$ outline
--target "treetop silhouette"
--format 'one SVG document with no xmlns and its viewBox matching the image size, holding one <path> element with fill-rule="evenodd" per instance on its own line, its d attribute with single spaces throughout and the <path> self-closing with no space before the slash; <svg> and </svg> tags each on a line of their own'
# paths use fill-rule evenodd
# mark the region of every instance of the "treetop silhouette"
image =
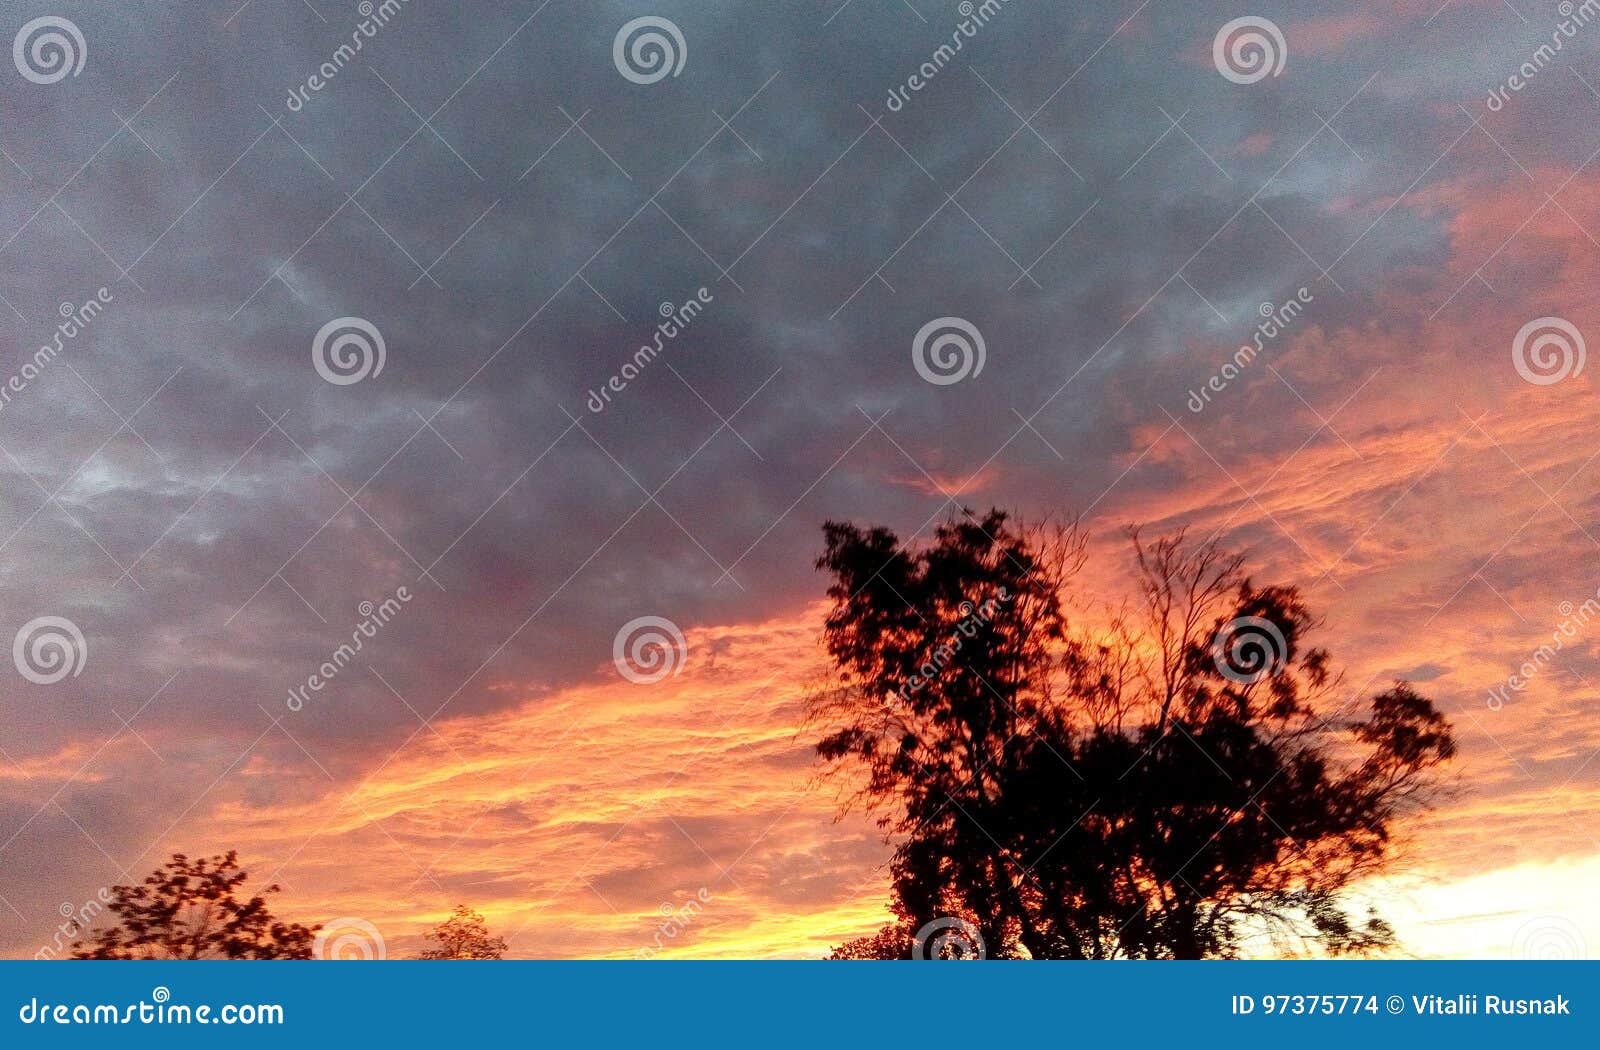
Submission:
<svg viewBox="0 0 1600 1050">
<path fill-rule="evenodd" d="M 829 521 L 818 566 L 832 577 L 823 640 L 838 673 L 835 685 L 810 697 L 809 722 L 823 730 L 816 749 L 828 770 L 860 769 L 866 774 L 845 805 L 866 805 L 896 844 L 890 868 L 896 925 L 838 949 L 835 958 L 904 958 L 917 930 L 941 916 L 966 920 L 993 957 L 1090 959 L 1234 957 L 1260 938 L 1279 952 L 1370 953 L 1394 944 L 1393 930 L 1375 914 L 1351 917 L 1351 884 L 1388 864 L 1397 827 L 1438 789 L 1436 770 L 1455 754 L 1450 726 L 1429 701 L 1400 682 L 1365 703 L 1345 698 L 1326 651 L 1309 643 L 1318 624 L 1296 587 L 1254 585 L 1237 556 L 1179 534 L 1149 542 L 1130 529 L 1139 601 L 1097 618 L 1080 615 L 1075 579 L 1088 554 L 1083 536 L 1072 528 L 1023 527 L 993 510 L 954 518 L 915 548 L 889 530 Z"/>
<path fill-rule="evenodd" d="M 265 897 L 281 888 L 270 884 L 259 894 L 242 900 L 241 887 L 248 877 L 238 864 L 235 850 L 222 855 L 192 859 L 179 852 L 138 885 L 112 887 L 108 910 L 118 918 L 118 924 L 99 930 L 92 940 L 75 942 L 71 958 L 111 960 L 156 959 L 310 959 L 317 927 L 281 922 L 271 914 Z"/>
<path fill-rule="evenodd" d="M 435 946 L 424 950 L 418 957 L 425 960 L 497 960 L 503 958 L 508 946 L 503 938 L 491 936 L 483 916 L 463 904 L 458 904 L 449 918 L 423 936 Z"/>
</svg>

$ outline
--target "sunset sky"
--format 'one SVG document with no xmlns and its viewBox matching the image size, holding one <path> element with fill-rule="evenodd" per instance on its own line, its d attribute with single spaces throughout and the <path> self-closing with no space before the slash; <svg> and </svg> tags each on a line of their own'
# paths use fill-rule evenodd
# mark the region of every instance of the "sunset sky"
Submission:
<svg viewBox="0 0 1600 1050">
<path fill-rule="evenodd" d="M 993 3 L 955 57 L 918 76 L 971 7 L 944 0 L 392 2 L 358 53 L 316 77 L 364 17 L 348 0 L 21 3 L 5 5 L 0 71 L 0 390 L 0 447 L 0 647 L 45 616 L 70 621 L 76 672 L 51 683 L 23 642 L 0 673 L 0 955 L 28 957 L 51 942 L 63 913 L 183 852 L 237 851 L 254 878 L 282 884 L 276 908 L 299 922 L 363 919 L 402 957 L 459 901 L 477 907 L 519 956 L 814 957 L 886 920 L 888 844 L 818 776 L 801 704 L 822 674 L 820 523 L 845 518 L 923 537 L 959 506 L 1081 518 L 1092 542 L 1085 586 L 1109 602 L 1128 596 L 1127 523 L 1215 537 L 1249 556 L 1253 578 L 1304 588 L 1352 697 L 1407 678 L 1453 719 L 1460 745 L 1450 798 L 1412 827 L 1392 876 L 1363 888 L 1417 956 L 1575 955 L 1600 947 L 1600 613 L 1600 435 L 1583 338 L 1600 339 L 1600 5 L 1521 0 Z M 671 621 L 685 638 L 666 678 L 639 683 L 613 658 L 620 631 L 642 616 Z M 1225 23 L 1248 15 L 1282 32 L 1277 75 L 1224 75 L 1212 47 Z M 982 365 L 930 382 L 912 344 L 928 323 L 954 317 L 982 334 Z M 353 317 L 382 334 L 382 367 L 330 380 L 318 333 Z M 28 64 L 25 23 L 70 18 L 83 67 L 54 79 Z M 640 73 L 620 31 L 646 15 L 674 26 L 677 72 Z M 325 687 L 288 700 L 401 587 L 407 595 Z M 609 399 L 592 398 L 691 300 L 694 318 Z M 1206 386 L 1291 301 L 1292 315 L 1245 365 Z M 706 903 L 670 938 L 660 928 L 692 898 Z M 100 304 L 56 352 L 59 326 Z M 1556 636 L 1561 651 L 1520 672 Z"/>
</svg>

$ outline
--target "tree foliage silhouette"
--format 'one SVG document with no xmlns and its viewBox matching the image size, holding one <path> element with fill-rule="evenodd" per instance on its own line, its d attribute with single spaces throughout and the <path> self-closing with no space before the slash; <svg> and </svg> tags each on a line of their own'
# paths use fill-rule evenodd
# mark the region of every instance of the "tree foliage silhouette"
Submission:
<svg viewBox="0 0 1600 1050">
<path fill-rule="evenodd" d="M 902 926 L 883 926 L 877 933 L 848 941 L 834 949 L 828 957 L 831 960 L 861 961 L 874 960 L 902 960 L 914 957 L 915 945 L 912 935 Z"/>
<path fill-rule="evenodd" d="M 249 876 L 238 865 L 235 851 L 222 855 L 191 860 L 184 854 L 177 854 L 138 885 L 112 887 L 109 908 L 119 922 L 98 932 L 92 940 L 73 944 L 73 959 L 129 960 L 140 959 L 311 959 L 316 928 L 281 922 L 270 913 L 265 895 L 279 891 L 278 885 L 270 885 L 259 894 L 243 900 L 240 888 Z"/>
<path fill-rule="evenodd" d="M 419 957 L 426 960 L 501 960 L 508 947 L 503 938 L 491 936 L 483 916 L 462 904 L 457 905 L 451 917 L 423 936 L 437 945 L 424 950 Z"/>
<path fill-rule="evenodd" d="M 1178 535 L 1148 543 L 1130 529 L 1139 600 L 1097 618 L 1077 614 L 1075 577 L 1087 559 L 1084 539 L 1072 529 L 1020 528 L 996 510 L 952 519 L 915 549 L 888 530 L 829 522 L 818 567 L 833 576 L 824 639 L 839 681 L 810 698 L 810 722 L 823 730 L 817 751 L 830 771 L 864 768 L 864 785 L 845 802 L 870 808 L 897 844 L 890 864 L 896 925 L 838 949 L 835 958 L 904 958 L 917 929 L 939 916 L 963 917 L 981 934 L 990 957 L 1091 959 L 1235 957 L 1247 947 L 1336 955 L 1369 953 L 1394 943 L 1393 931 L 1374 913 L 1352 918 L 1347 890 L 1390 861 L 1397 822 L 1426 805 L 1454 748 L 1450 727 L 1429 701 L 1399 682 L 1354 712 L 1324 650 L 1307 643 L 1317 624 L 1297 588 L 1253 585 L 1238 557 Z"/>
</svg>

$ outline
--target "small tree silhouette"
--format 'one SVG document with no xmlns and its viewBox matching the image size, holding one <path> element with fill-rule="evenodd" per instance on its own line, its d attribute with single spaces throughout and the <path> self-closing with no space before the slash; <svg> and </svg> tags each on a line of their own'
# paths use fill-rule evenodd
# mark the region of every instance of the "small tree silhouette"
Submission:
<svg viewBox="0 0 1600 1050">
<path fill-rule="evenodd" d="M 1177 536 L 1146 544 L 1130 529 L 1142 608 L 1115 612 L 1091 634 L 1069 616 L 1073 579 L 1086 558 L 1083 538 L 1071 529 L 1020 529 L 999 510 L 950 520 L 923 548 L 908 547 L 888 529 L 829 522 L 820 567 L 833 577 L 823 639 L 837 669 L 837 686 L 811 696 L 809 717 L 824 730 L 817 752 L 831 770 L 863 766 L 865 785 L 845 803 L 868 806 L 898 841 L 891 867 L 896 925 L 839 948 L 836 958 L 906 958 L 919 928 L 941 916 L 966 920 L 993 958 L 1232 958 L 1259 935 L 1283 952 L 1367 953 L 1393 943 L 1393 931 L 1375 914 L 1353 920 L 1344 897 L 1351 883 L 1385 866 L 1397 822 L 1428 801 L 1435 769 L 1455 753 L 1450 727 L 1429 702 L 1401 682 L 1370 701 L 1359 718 L 1339 696 L 1327 653 L 1306 643 L 1317 624 L 1295 587 L 1252 585 L 1236 556 Z"/>
<path fill-rule="evenodd" d="M 427 960 L 501 960 L 508 947 L 503 938 L 491 936 L 482 915 L 462 904 L 456 906 L 451 917 L 423 936 L 438 945 L 424 950 L 418 958 Z"/>
<path fill-rule="evenodd" d="M 875 934 L 851 940 L 835 948 L 829 956 L 829 960 L 903 960 L 912 958 L 915 947 L 913 936 L 901 926 L 884 926 Z"/>
<path fill-rule="evenodd" d="M 238 865 L 235 850 L 222 855 L 192 860 L 179 852 L 137 886 L 114 886 L 108 910 L 118 917 L 118 924 L 99 931 L 91 941 L 74 943 L 72 958 L 111 960 L 156 959 L 310 959 L 316 928 L 284 923 L 272 917 L 264 895 L 280 891 L 276 884 L 266 887 L 263 893 L 242 901 L 238 891 L 248 876 Z"/>
</svg>

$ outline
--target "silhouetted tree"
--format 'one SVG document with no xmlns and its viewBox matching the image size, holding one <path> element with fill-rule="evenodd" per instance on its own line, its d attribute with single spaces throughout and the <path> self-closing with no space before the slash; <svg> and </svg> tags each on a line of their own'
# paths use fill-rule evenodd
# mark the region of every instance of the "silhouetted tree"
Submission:
<svg viewBox="0 0 1600 1050">
<path fill-rule="evenodd" d="M 456 906 L 450 918 L 425 935 L 426 940 L 436 942 L 437 947 L 427 948 L 419 957 L 426 960 L 497 960 L 502 958 L 508 947 L 504 939 L 491 936 L 483 916 L 463 904 Z"/>
<path fill-rule="evenodd" d="M 835 948 L 829 956 L 829 960 L 902 960 L 911 958 L 914 946 L 913 935 L 896 925 L 883 926 L 876 934 L 851 940 Z"/>
<path fill-rule="evenodd" d="M 272 917 L 264 895 L 279 891 L 277 884 L 266 887 L 262 894 L 241 901 L 239 889 L 249 876 L 239 868 L 235 851 L 222 855 L 192 860 L 180 852 L 136 886 L 114 886 L 108 910 L 118 918 L 118 924 L 99 931 L 91 941 L 74 943 L 73 959 L 310 959 L 316 928 L 284 923 Z"/>
<path fill-rule="evenodd" d="M 935 917 L 963 918 L 982 936 L 989 958 L 1233 958 L 1257 936 L 1282 952 L 1366 953 L 1393 943 L 1393 932 L 1378 916 L 1350 917 L 1344 891 L 1387 863 L 1395 822 L 1427 802 L 1437 767 L 1455 752 L 1450 727 L 1429 702 L 1401 682 L 1372 699 L 1358 718 L 1335 701 L 1339 685 L 1324 650 L 1306 644 L 1317 624 L 1295 587 L 1252 585 L 1237 557 L 1179 535 L 1147 544 L 1131 529 L 1141 601 L 1090 626 L 1074 622 L 1068 605 L 1086 547 L 1074 529 L 1015 528 L 1002 511 L 951 520 L 923 547 L 909 547 L 888 530 L 828 522 L 819 567 L 833 576 L 824 638 L 839 684 L 810 698 L 810 717 L 825 730 L 817 751 L 829 768 L 864 767 L 864 787 L 847 801 L 871 808 L 897 843 L 891 866 L 896 925 L 839 949 L 838 957 L 889 957 Z"/>
</svg>

